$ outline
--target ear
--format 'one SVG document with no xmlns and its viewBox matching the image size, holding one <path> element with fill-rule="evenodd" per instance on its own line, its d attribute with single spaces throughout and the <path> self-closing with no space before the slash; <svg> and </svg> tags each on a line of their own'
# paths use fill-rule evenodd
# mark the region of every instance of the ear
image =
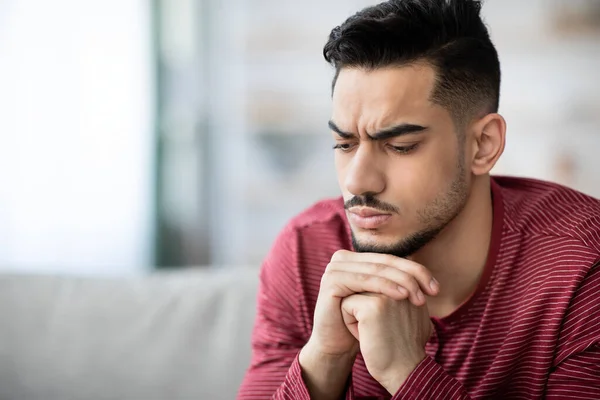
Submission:
<svg viewBox="0 0 600 400">
<path fill-rule="evenodd" d="M 473 149 L 473 157 L 471 165 L 472 173 L 477 176 L 488 174 L 494 166 L 503 152 L 505 147 L 506 125 L 505 119 L 497 113 L 487 115 L 478 121 L 473 126 L 473 139 L 472 143 Z"/>
</svg>

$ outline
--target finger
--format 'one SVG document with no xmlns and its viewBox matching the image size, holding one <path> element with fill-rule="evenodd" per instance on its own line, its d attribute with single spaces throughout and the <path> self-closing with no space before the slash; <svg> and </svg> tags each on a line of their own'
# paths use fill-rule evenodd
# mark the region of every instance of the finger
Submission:
<svg viewBox="0 0 600 400">
<path fill-rule="evenodd" d="M 402 258 L 387 254 L 369 253 L 355 253 L 349 252 L 352 254 L 343 253 L 343 257 L 346 259 L 351 259 L 389 265 L 412 275 L 417 281 L 422 290 L 426 293 L 433 296 L 437 295 L 439 291 L 439 284 L 433 277 L 431 273 L 427 268 L 420 264 L 407 259 Z"/>
<path fill-rule="evenodd" d="M 321 290 L 329 291 L 332 296 L 342 298 L 348 297 L 353 294 L 368 292 L 384 295 L 396 300 L 403 300 L 407 298 L 407 290 L 399 286 L 396 282 L 380 276 L 336 270 L 334 269 L 327 269 L 323 275 L 321 282 Z"/>
<path fill-rule="evenodd" d="M 342 311 L 344 315 L 344 323 L 348 324 L 359 322 L 358 321 L 355 315 L 357 306 L 360 302 L 362 294 L 354 294 L 343 299 L 340 306 Z"/>
<path fill-rule="evenodd" d="M 405 298 L 409 298 L 412 303 L 418 306 L 425 304 L 425 297 L 417 281 L 412 275 L 397 268 L 388 265 L 382 264 L 363 262 L 333 262 L 328 266 L 328 270 L 348 272 L 358 274 L 377 276 L 393 281 L 399 287 L 406 289 L 406 291 L 398 289 L 401 293 L 406 294 Z"/>
<path fill-rule="evenodd" d="M 358 321 L 352 311 L 352 306 L 344 305 L 345 301 L 350 299 L 353 297 L 359 295 L 352 295 L 342 300 L 341 305 L 341 312 L 344 323 L 349 331 L 356 338 L 354 339 L 360 340 L 359 336 L 358 325 Z"/>
<path fill-rule="evenodd" d="M 422 265 L 407 259 L 387 254 L 371 253 L 358 253 L 345 250 L 341 250 L 333 254 L 332 261 L 339 262 L 368 262 L 387 265 L 397 268 L 414 276 L 423 292 L 431 296 L 436 296 L 439 292 L 439 284 L 428 269 Z"/>
<path fill-rule="evenodd" d="M 356 321 L 356 323 L 362 321 L 364 322 L 366 318 L 372 318 L 377 316 L 380 312 L 384 310 L 386 302 L 381 300 L 385 300 L 381 295 L 365 294 L 357 294 L 349 296 L 342 300 L 341 305 L 342 314 L 346 312 L 345 321 L 352 322 Z"/>
<path fill-rule="evenodd" d="M 332 255 L 331 260 L 332 262 L 339 261 L 344 261 L 348 259 L 351 259 L 353 254 L 355 254 L 354 252 L 347 250 L 342 249 L 337 251 Z"/>
</svg>

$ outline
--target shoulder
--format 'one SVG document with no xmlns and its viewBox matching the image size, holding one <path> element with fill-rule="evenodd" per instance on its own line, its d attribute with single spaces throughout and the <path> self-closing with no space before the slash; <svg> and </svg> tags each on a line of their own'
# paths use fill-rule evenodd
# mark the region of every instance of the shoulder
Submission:
<svg viewBox="0 0 600 400">
<path fill-rule="evenodd" d="M 278 235 L 266 260 L 285 258 L 296 264 L 300 263 L 308 257 L 311 258 L 328 259 L 334 251 L 348 247 L 350 240 L 350 231 L 345 214 L 342 197 L 320 200 L 304 210 L 290 220 Z"/>
<path fill-rule="evenodd" d="M 339 249 L 349 249 L 351 245 L 350 231 L 345 214 L 342 198 L 319 201 L 292 218 L 280 232 L 261 266 L 260 276 L 261 282 L 261 293 L 279 293 L 279 298 L 289 302 L 290 293 L 301 297 L 312 307 L 318 293 L 320 279 L 333 254 Z"/>
<path fill-rule="evenodd" d="M 320 201 L 312 205 L 290 220 L 290 221 L 284 230 L 296 237 L 297 243 L 296 250 L 298 258 L 306 264 L 306 259 L 317 260 L 319 264 L 329 260 L 333 253 L 338 250 L 344 248 L 348 248 L 350 240 L 350 228 L 344 210 L 343 199 L 340 197 Z"/>
<path fill-rule="evenodd" d="M 290 220 L 286 228 L 298 231 L 303 231 L 307 229 L 317 229 L 322 228 L 327 229 L 327 226 L 333 223 L 338 224 L 343 220 L 344 214 L 343 198 L 339 197 L 318 201 L 307 208 Z"/>
<path fill-rule="evenodd" d="M 505 210 L 505 220 L 509 229 L 520 232 L 525 238 L 547 239 L 553 241 L 568 242 L 581 245 L 593 253 L 600 255 L 600 200 L 558 184 L 534 179 L 507 177 L 493 177 L 494 181 L 501 189 Z"/>
<path fill-rule="evenodd" d="M 590 269 L 585 277 L 573 291 L 572 295 L 562 321 L 559 339 L 556 360 L 557 364 L 571 355 L 582 352 L 591 347 L 600 345 L 600 335 L 598 318 L 597 317 L 600 312 L 600 297 L 597 295 L 600 290 L 600 263 L 598 263 Z"/>
</svg>

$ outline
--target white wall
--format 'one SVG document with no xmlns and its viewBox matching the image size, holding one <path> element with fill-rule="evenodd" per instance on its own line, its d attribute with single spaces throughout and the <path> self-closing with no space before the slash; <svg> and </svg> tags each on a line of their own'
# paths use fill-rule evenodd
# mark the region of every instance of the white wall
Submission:
<svg viewBox="0 0 600 400">
<path fill-rule="evenodd" d="M 146 268 L 150 260 L 152 201 L 152 134 L 153 88 L 150 2 L 139 0 L 1 0 L 0 8 L 0 268 L 54 272 L 95 273 L 127 273 Z"/>
<path fill-rule="evenodd" d="M 500 110 L 508 125 L 506 149 L 495 170 L 497 174 L 521 175 L 550 180 L 562 183 L 596 197 L 600 197 L 600 159 L 597 155 L 600 144 L 600 80 L 597 75 L 600 68 L 600 31 L 588 32 L 583 28 L 581 33 L 561 33 L 554 27 L 557 9 L 549 6 L 560 4 L 560 1 L 551 2 L 547 0 L 487 0 L 483 9 L 494 42 L 499 52 L 503 77 Z"/>
<path fill-rule="evenodd" d="M 216 148 L 215 189 L 216 207 L 212 214 L 212 241 L 215 263 L 230 265 L 261 262 L 279 231 L 292 217 L 318 199 L 339 194 L 325 123 L 330 115 L 330 85 L 333 71 L 323 60 L 322 47 L 332 28 L 363 7 L 375 4 L 379 0 L 305 0 L 301 2 L 270 0 L 213 0 L 206 2 L 213 5 L 211 47 L 214 53 L 209 56 L 212 72 L 210 89 Z M 600 78 L 600 37 L 597 33 L 565 34 L 557 31 L 554 20 L 561 12 L 556 5 L 574 4 L 565 0 L 486 0 L 482 11 L 500 55 L 503 77 L 500 113 L 506 117 L 508 125 L 506 149 L 494 173 L 525 176 L 558 181 L 595 196 L 600 196 L 600 135 Z M 300 159 L 302 168 L 286 172 L 277 158 L 281 154 Z M 268 131 L 281 133 L 280 140 L 266 140 L 260 132 Z M 301 155 L 306 143 L 314 149 Z M 295 149 L 293 156 L 283 151 Z"/>
</svg>

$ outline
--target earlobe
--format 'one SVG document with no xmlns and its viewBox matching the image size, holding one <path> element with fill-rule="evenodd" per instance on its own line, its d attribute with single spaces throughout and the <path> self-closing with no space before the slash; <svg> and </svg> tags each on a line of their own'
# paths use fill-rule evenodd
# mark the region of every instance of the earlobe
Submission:
<svg viewBox="0 0 600 400">
<path fill-rule="evenodd" d="M 475 142 L 476 150 L 474 153 L 472 165 L 472 172 L 476 175 L 484 175 L 490 172 L 504 151 L 505 146 L 506 124 L 505 119 L 500 115 L 496 113 L 489 114 L 476 123 L 475 128 Z"/>
</svg>

